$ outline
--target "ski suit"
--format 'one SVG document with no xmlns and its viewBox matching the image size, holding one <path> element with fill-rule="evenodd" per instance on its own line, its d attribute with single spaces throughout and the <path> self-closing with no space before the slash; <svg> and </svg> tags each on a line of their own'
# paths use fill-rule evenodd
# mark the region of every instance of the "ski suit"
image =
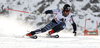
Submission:
<svg viewBox="0 0 100 48">
<path fill-rule="evenodd" d="M 64 16 L 62 12 L 63 12 L 62 9 L 57 9 L 55 10 L 48 10 L 44 13 L 49 14 L 56 14 L 56 17 L 49 23 L 44 27 L 40 29 L 34 30 L 36 31 L 31 31 L 31 33 L 32 35 L 44 32 L 51 29 L 55 32 L 53 33 L 58 32 L 62 30 L 66 27 L 66 22 L 68 22 L 69 21 L 73 27 L 74 32 L 77 30 L 76 25 L 74 21 L 72 16 L 69 14 L 65 16 Z"/>
</svg>

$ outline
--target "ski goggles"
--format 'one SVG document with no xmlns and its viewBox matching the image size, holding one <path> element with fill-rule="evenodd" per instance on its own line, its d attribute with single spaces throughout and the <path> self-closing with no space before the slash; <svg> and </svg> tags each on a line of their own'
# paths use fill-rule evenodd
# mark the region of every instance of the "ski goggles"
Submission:
<svg viewBox="0 0 100 48">
<path fill-rule="evenodd" d="M 66 12 L 70 12 L 70 10 L 65 10 Z"/>
</svg>

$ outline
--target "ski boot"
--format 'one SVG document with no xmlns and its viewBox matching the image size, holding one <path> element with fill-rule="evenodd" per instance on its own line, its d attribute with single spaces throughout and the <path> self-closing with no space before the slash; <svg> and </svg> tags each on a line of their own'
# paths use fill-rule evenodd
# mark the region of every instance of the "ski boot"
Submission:
<svg viewBox="0 0 100 48">
<path fill-rule="evenodd" d="M 50 35 L 54 33 L 54 31 L 52 30 L 48 32 L 49 33 L 45 35 L 47 35 L 47 37 L 55 38 L 59 38 L 59 35 Z"/>
<path fill-rule="evenodd" d="M 30 34 L 32 33 L 28 33 L 25 35 L 31 37 L 29 38 L 37 39 L 37 36 L 35 35 Z"/>
</svg>

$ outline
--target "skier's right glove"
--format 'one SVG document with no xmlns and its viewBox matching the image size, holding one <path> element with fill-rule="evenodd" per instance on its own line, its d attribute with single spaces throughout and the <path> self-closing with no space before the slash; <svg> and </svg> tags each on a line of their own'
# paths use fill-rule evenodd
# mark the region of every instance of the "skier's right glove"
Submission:
<svg viewBox="0 0 100 48">
<path fill-rule="evenodd" d="M 76 31 L 73 31 L 74 35 L 75 37 L 77 33 Z"/>
<path fill-rule="evenodd" d="M 45 11 L 45 14 L 53 14 L 53 11 L 52 10 L 49 10 Z"/>
</svg>

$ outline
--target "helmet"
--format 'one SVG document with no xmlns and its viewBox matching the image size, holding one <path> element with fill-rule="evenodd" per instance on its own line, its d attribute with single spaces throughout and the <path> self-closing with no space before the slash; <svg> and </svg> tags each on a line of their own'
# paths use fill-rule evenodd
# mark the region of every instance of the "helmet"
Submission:
<svg viewBox="0 0 100 48">
<path fill-rule="evenodd" d="M 63 11 L 67 11 L 65 10 L 70 11 L 71 9 L 71 8 L 69 4 L 65 4 L 63 7 Z"/>
</svg>

